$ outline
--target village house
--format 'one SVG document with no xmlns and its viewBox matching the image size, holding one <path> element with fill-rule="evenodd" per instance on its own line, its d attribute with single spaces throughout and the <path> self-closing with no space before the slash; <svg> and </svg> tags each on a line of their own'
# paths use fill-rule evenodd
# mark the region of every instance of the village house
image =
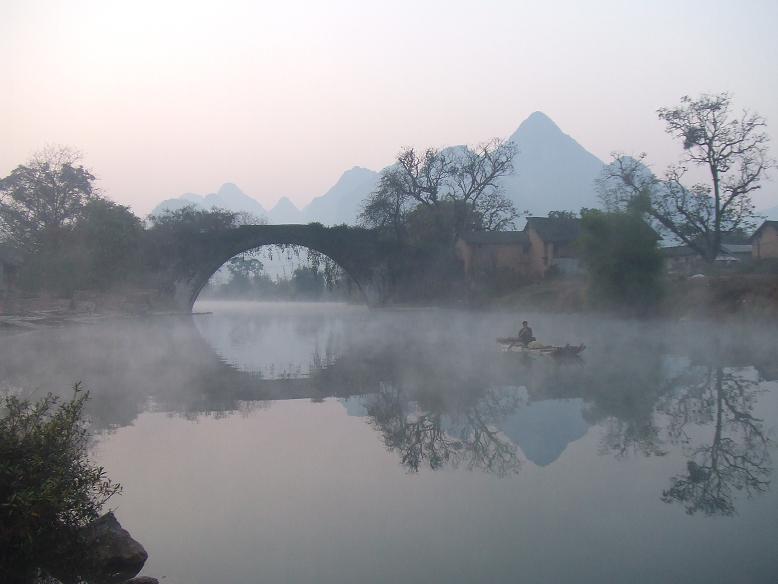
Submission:
<svg viewBox="0 0 778 584">
<path fill-rule="evenodd" d="M 542 279 L 552 270 L 562 274 L 571 275 L 580 273 L 580 265 L 576 242 L 581 234 L 581 221 L 577 218 L 571 218 L 529 217 L 524 230 L 527 234 L 530 244 L 532 259 L 532 275 L 536 278 Z"/>
<path fill-rule="evenodd" d="M 465 276 L 471 280 L 503 272 L 511 273 L 522 276 L 528 275 L 531 269 L 530 243 L 527 233 L 523 231 L 502 231 L 500 232 L 471 232 L 461 235 L 456 242 L 456 248 L 458 256 L 463 262 Z"/>
<path fill-rule="evenodd" d="M 665 269 L 669 274 L 680 275 L 689 275 L 704 271 L 705 262 L 698 252 L 687 245 L 679 245 L 660 248 L 665 261 Z M 722 238 L 719 253 L 714 261 L 719 268 L 735 268 L 750 263 L 752 259 L 752 245 L 747 238 L 737 234 L 722 234 Z"/>
<path fill-rule="evenodd" d="M 465 274 L 470 281 L 499 275 L 504 281 L 511 274 L 515 280 L 534 281 L 544 279 L 552 270 L 564 274 L 577 274 L 580 270 L 578 255 L 575 242 L 580 235 L 580 219 L 572 218 L 559 218 L 529 217 L 523 231 L 489 232 L 477 232 L 465 233 L 458 238 L 456 245 L 458 257 L 462 260 Z"/>
<path fill-rule="evenodd" d="M 703 261 L 701 257 L 697 252 L 687 245 L 680 245 L 676 246 L 667 246 L 660 249 L 664 262 L 664 266 L 667 273 L 673 275 L 690 275 L 699 272 L 703 267 Z"/>
<path fill-rule="evenodd" d="M 755 231 L 750 240 L 752 247 L 752 256 L 754 260 L 760 260 L 774 258 L 778 258 L 778 221 L 767 220 Z"/>
</svg>

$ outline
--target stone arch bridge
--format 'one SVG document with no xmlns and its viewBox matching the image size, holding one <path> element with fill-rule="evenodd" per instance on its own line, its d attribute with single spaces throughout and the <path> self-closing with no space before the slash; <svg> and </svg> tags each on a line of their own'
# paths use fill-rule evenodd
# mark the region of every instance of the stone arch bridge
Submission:
<svg viewBox="0 0 778 584">
<path fill-rule="evenodd" d="M 387 301 L 390 290 L 390 273 L 388 259 L 392 254 L 388 244 L 378 239 L 375 233 L 369 230 L 347 226 L 325 227 L 319 224 L 291 225 L 250 225 L 203 233 L 187 243 L 186 248 L 175 251 L 155 250 L 151 252 L 169 256 L 160 258 L 160 265 L 154 277 L 164 303 L 178 310 L 191 311 L 199 293 L 211 277 L 223 264 L 236 255 L 266 245 L 298 245 L 317 251 L 331 258 L 355 281 L 369 305 L 380 305 Z"/>
</svg>

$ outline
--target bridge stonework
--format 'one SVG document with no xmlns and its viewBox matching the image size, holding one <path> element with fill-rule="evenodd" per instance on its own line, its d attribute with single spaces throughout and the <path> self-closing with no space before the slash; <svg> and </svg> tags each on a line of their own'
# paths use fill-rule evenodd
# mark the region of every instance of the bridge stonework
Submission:
<svg viewBox="0 0 778 584">
<path fill-rule="evenodd" d="M 391 292 L 391 284 L 388 247 L 369 230 L 345 226 L 327 227 L 317 224 L 303 225 L 251 225 L 201 234 L 186 251 L 185 257 L 168 259 L 164 272 L 156 277 L 164 302 L 177 310 L 191 311 L 199 293 L 214 273 L 231 258 L 241 253 L 266 245 L 294 245 L 303 246 L 320 252 L 334 260 L 355 282 L 364 295 L 368 305 L 375 306 L 386 302 Z"/>
</svg>

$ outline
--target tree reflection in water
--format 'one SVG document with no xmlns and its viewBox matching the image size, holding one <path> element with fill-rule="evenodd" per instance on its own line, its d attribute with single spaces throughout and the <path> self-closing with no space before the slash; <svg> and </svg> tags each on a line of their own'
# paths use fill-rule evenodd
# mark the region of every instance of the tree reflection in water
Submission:
<svg viewBox="0 0 778 584">
<path fill-rule="evenodd" d="M 767 491 L 770 483 L 771 465 L 768 439 L 765 434 L 762 421 L 751 414 L 759 391 L 757 380 L 748 377 L 747 372 L 741 369 L 708 366 L 700 368 L 698 382 L 679 387 L 678 394 L 659 408 L 669 416 L 668 431 L 671 440 L 682 445 L 688 459 L 685 473 L 672 477 L 670 487 L 662 492 L 662 500 L 669 503 L 677 502 L 683 505 L 688 514 L 700 512 L 709 515 L 731 515 L 735 513 L 734 496 L 740 490 L 748 496 Z M 690 426 L 712 427 L 713 435 L 709 442 L 696 442 L 688 430 Z"/>
<path fill-rule="evenodd" d="M 398 453 L 402 465 L 413 473 L 425 468 L 461 467 L 502 475 L 515 474 L 522 468 L 517 446 L 500 431 L 500 424 L 517 411 L 537 401 L 575 397 L 583 399 L 586 419 L 605 428 L 600 453 L 612 453 L 618 458 L 630 456 L 662 456 L 679 449 L 687 459 L 685 472 L 670 478 L 670 486 L 659 494 L 665 503 L 681 503 L 688 514 L 733 515 L 738 494 L 749 496 L 767 491 L 772 470 L 768 439 L 762 423 L 753 413 L 759 394 L 764 392 L 755 369 L 748 367 L 725 367 L 720 364 L 701 365 L 689 362 L 668 368 L 659 355 L 654 359 L 648 358 L 620 364 L 590 363 L 580 368 L 549 362 L 506 366 L 494 360 L 474 378 L 454 369 L 435 370 L 436 378 L 423 384 L 399 381 L 390 375 L 392 382 L 380 382 L 377 391 L 365 398 L 369 422 L 381 435 L 387 450 Z M 508 379 L 520 379 L 525 392 L 515 385 L 507 387 Z"/>
<path fill-rule="evenodd" d="M 418 472 L 423 465 L 436 471 L 446 465 L 484 471 L 502 476 L 520 471 L 520 463 L 516 446 L 495 427 L 497 423 L 515 411 L 522 402 L 517 388 L 488 389 L 480 393 L 479 398 L 453 408 L 440 401 L 431 410 L 423 410 L 422 405 L 408 400 L 401 389 L 391 385 L 382 385 L 378 392 L 368 397 L 366 408 L 372 425 L 381 433 L 387 450 L 398 452 L 403 466 L 412 472 Z"/>
<path fill-rule="evenodd" d="M 360 336 L 358 326 L 320 335 L 313 350 L 301 355 L 300 368 L 310 373 L 297 378 L 289 367 L 275 377 L 230 364 L 201 337 L 191 321 L 168 320 L 151 323 L 131 321 L 123 325 L 119 334 L 111 325 L 66 329 L 0 340 L 0 386 L 52 392 L 80 380 L 94 393 L 89 412 L 95 431 L 126 426 L 147 410 L 165 411 L 189 418 L 205 415 L 226 417 L 283 399 L 321 400 L 359 396 L 366 406 L 369 422 L 408 471 L 457 467 L 503 475 L 518 473 L 522 462 L 516 427 L 530 420 L 541 429 L 532 438 L 547 445 L 555 438 L 547 420 L 535 418 L 531 408 L 538 402 L 577 400 L 582 406 L 580 424 L 604 428 L 600 451 L 617 456 L 669 456 L 680 451 L 684 456 L 683 472 L 669 478 L 669 485 L 657 495 L 666 502 L 680 504 L 689 513 L 733 515 L 739 495 L 752 496 L 768 490 L 772 468 L 765 425 L 757 416 L 757 400 L 763 388 L 756 371 L 772 371 L 770 364 L 777 362 L 769 342 L 749 343 L 742 338 L 726 347 L 687 338 L 673 339 L 671 335 L 603 336 L 580 364 L 525 360 L 457 337 L 402 333 L 381 326 L 381 335 Z M 234 333 L 250 346 L 254 337 L 268 337 L 261 318 L 250 328 L 238 326 Z M 303 333 L 306 339 L 323 324 L 303 319 Z M 698 347 L 698 354 L 687 359 L 689 347 Z"/>
</svg>

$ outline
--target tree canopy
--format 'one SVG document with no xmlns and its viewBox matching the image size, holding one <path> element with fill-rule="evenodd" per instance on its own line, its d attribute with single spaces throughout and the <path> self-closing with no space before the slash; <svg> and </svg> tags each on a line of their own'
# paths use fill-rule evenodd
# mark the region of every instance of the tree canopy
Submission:
<svg viewBox="0 0 778 584">
<path fill-rule="evenodd" d="M 0 179 L 0 236 L 25 251 L 36 251 L 51 241 L 57 241 L 66 227 L 73 224 L 80 218 L 85 206 L 99 196 L 94 184 L 95 178 L 80 162 L 80 155 L 71 149 L 63 147 L 50 147 L 35 154 L 27 163 L 17 166 L 8 177 Z"/>
<path fill-rule="evenodd" d="M 45 290 L 68 294 L 78 288 L 105 288 L 130 276 L 138 268 L 140 242 L 143 231 L 143 224 L 128 208 L 105 199 L 94 185 L 95 176 L 82 165 L 78 154 L 67 147 L 49 147 L 33 156 L 28 162 L 15 168 L 10 175 L 0 180 L 0 239 L 15 248 L 24 259 L 19 276 L 19 285 L 26 290 Z"/>
<path fill-rule="evenodd" d="M 636 213 L 616 212 L 605 212 L 597 210 L 583 210 L 581 224 L 582 232 L 579 244 L 582 259 L 588 270 L 590 281 L 590 298 L 594 303 L 611 304 L 638 312 L 642 312 L 656 305 L 660 294 L 660 278 L 662 259 L 658 249 L 656 233 Z"/>
</svg>

